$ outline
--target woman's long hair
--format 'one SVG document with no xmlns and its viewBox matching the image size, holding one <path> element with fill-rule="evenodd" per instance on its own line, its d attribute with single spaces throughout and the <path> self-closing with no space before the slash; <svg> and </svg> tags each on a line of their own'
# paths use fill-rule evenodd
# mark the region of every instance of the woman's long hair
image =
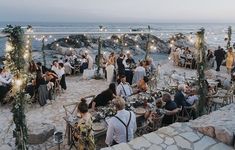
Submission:
<svg viewBox="0 0 235 150">
<path fill-rule="evenodd" d="M 111 83 L 109 86 L 108 90 L 109 90 L 113 91 L 111 92 L 116 95 L 116 87 L 115 83 Z"/>
</svg>

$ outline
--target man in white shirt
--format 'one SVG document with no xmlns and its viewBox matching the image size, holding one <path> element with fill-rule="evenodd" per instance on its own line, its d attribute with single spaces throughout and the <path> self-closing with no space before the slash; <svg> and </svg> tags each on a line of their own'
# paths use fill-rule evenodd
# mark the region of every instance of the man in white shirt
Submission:
<svg viewBox="0 0 235 150">
<path fill-rule="evenodd" d="M 120 79 L 121 81 L 119 85 L 118 85 L 116 90 L 117 96 L 124 97 L 124 98 L 130 96 L 133 92 L 133 91 L 129 83 L 127 82 L 126 81 L 126 77 L 127 76 L 123 75 L 119 78 L 122 78 Z"/>
<path fill-rule="evenodd" d="M 112 117 L 108 123 L 108 130 L 107 130 L 105 143 L 109 146 L 121 143 L 125 143 L 128 142 L 134 138 L 134 134 L 137 128 L 136 121 L 136 117 L 134 113 L 130 111 L 128 111 L 124 109 L 125 105 L 125 100 L 120 97 L 118 97 L 113 101 L 118 113 L 113 117 Z"/>
<path fill-rule="evenodd" d="M 135 69 L 133 80 L 133 83 L 131 84 L 135 84 L 139 83 L 140 80 L 143 79 L 144 76 L 146 76 L 146 71 L 144 67 L 142 66 L 144 66 L 143 62 L 140 62 L 139 66 Z"/>
</svg>

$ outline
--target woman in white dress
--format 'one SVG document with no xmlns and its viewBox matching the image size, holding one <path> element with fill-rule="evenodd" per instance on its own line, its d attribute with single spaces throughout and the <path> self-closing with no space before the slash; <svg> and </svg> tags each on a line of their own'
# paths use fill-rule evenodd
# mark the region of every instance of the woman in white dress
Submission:
<svg viewBox="0 0 235 150">
<path fill-rule="evenodd" d="M 114 71 L 114 66 L 109 60 L 106 67 L 107 77 L 107 82 L 110 83 L 113 81 Z"/>
</svg>

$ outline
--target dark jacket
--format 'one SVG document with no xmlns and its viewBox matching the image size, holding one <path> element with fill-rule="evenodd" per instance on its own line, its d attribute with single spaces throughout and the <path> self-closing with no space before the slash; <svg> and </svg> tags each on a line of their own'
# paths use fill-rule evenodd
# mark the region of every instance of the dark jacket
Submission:
<svg viewBox="0 0 235 150">
<path fill-rule="evenodd" d="M 226 54 L 224 50 L 222 49 L 217 49 L 219 50 L 215 50 L 214 54 L 216 61 L 221 61 L 225 59 L 225 54 Z"/>
<path fill-rule="evenodd" d="M 181 91 L 177 91 L 177 92 L 174 97 L 174 100 L 177 105 L 178 109 L 179 108 L 182 106 L 188 106 L 187 102 L 186 101 L 185 97 Z"/>
</svg>

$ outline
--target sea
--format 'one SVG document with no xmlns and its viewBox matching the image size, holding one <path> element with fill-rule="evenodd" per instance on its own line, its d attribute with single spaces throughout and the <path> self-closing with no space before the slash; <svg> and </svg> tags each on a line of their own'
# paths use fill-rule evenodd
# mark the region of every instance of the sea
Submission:
<svg viewBox="0 0 235 150">
<path fill-rule="evenodd" d="M 227 42 L 225 39 L 227 37 L 228 27 L 231 26 L 234 31 L 232 31 L 232 39 L 231 44 L 235 43 L 235 23 L 66 23 L 58 22 L 54 23 L 50 22 L 0 22 L 0 30 L 4 29 L 8 23 L 14 26 L 18 25 L 25 28 L 28 24 L 32 26 L 34 32 L 52 32 L 50 33 L 57 32 L 95 32 L 99 31 L 100 26 L 104 27 L 106 31 L 111 32 L 128 32 L 132 29 L 147 30 L 149 25 L 151 30 L 151 34 L 155 35 L 164 40 L 167 40 L 171 36 L 178 33 L 182 33 L 190 37 L 195 41 L 195 33 L 202 28 L 206 29 L 205 30 L 205 38 L 208 45 L 215 48 L 219 46 L 224 47 L 226 46 Z M 40 41 L 41 36 L 35 36 L 33 40 L 32 39 L 32 44 L 33 50 L 40 50 L 42 46 L 41 39 Z M 6 43 L 6 38 L 0 37 L 0 56 L 3 56 Z M 69 35 L 49 35 L 47 43 L 49 43 L 59 38 L 66 37 Z M 154 59 L 166 59 L 165 55 L 155 54 Z M 107 36 L 109 35 L 104 35 Z"/>
</svg>

